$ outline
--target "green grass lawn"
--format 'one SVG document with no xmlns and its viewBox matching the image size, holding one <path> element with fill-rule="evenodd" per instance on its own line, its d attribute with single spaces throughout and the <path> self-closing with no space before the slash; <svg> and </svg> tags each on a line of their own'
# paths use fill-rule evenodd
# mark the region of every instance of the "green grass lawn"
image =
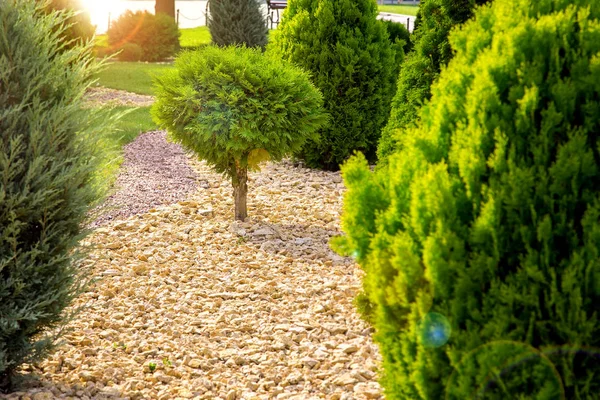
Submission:
<svg viewBox="0 0 600 400">
<path fill-rule="evenodd" d="M 173 68 L 172 64 L 164 64 L 137 62 L 115 62 L 108 63 L 102 71 L 97 76 L 99 85 L 108 88 L 124 90 L 135 93 L 147 95 L 153 95 L 152 82 L 152 78 L 156 75 L 168 69 Z"/>
<path fill-rule="evenodd" d="M 211 36 L 209 30 L 205 25 L 200 27 L 187 29 L 180 29 L 181 34 L 180 39 L 180 44 L 183 49 L 191 48 L 195 48 L 200 46 L 209 44 L 211 41 Z"/>
<path fill-rule="evenodd" d="M 182 49 L 192 49 L 200 46 L 209 44 L 211 41 L 211 36 L 207 26 L 200 26 L 202 27 L 192 28 L 180 29 L 181 35 L 179 39 Z M 109 47 L 107 34 L 96 35 L 95 44 L 97 49 L 104 49 Z"/>
<path fill-rule="evenodd" d="M 418 5 L 378 5 L 379 12 L 384 12 L 400 14 L 416 16 L 418 9 Z"/>
<path fill-rule="evenodd" d="M 101 169 L 97 172 L 98 180 L 103 185 L 109 187 L 114 183 L 120 166 L 122 162 L 123 146 L 133 141 L 141 133 L 157 129 L 156 125 L 152 120 L 150 114 L 150 107 L 131 108 L 131 107 L 120 106 L 110 109 L 109 113 L 109 117 L 115 117 L 124 112 L 129 111 L 128 113 L 119 119 L 116 123 L 115 129 L 106 131 L 98 142 L 105 157 Z"/>
</svg>

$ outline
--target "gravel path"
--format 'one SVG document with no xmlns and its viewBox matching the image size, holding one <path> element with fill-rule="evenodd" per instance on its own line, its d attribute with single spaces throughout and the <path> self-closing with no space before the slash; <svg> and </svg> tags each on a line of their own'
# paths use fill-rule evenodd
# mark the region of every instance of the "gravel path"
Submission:
<svg viewBox="0 0 600 400">
<path fill-rule="evenodd" d="M 41 400 L 60 398 L 83 399 L 222 399 L 226 400 L 255 399 L 358 399 L 377 399 L 382 397 L 376 376 L 380 359 L 369 330 L 356 313 L 353 300 L 360 287 L 361 269 L 350 259 L 337 256 L 327 247 L 331 236 L 339 234 L 339 213 L 342 208 L 343 187 L 339 174 L 298 168 L 286 163 L 268 164 L 261 173 L 250 173 L 248 206 L 250 218 L 244 223 L 232 223 L 233 204 L 230 184 L 203 163 L 194 163 L 193 168 L 208 188 L 193 192 L 186 200 L 103 226 L 95 230 L 89 240 L 97 247 L 87 261 L 93 266 L 93 277 L 101 278 L 90 291 L 77 298 L 75 306 L 87 307 L 70 325 L 73 330 L 62 347 L 51 358 L 36 365 L 24 366 L 25 373 L 40 376 L 37 385 L 7 398 Z"/>
<path fill-rule="evenodd" d="M 142 134 L 131 143 L 124 147 L 124 161 L 115 185 L 116 192 L 104 202 L 102 214 L 93 222 L 92 227 L 97 227 L 111 220 L 124 218 L 133 215 L 143 213 L 155 207 L 166 204 L 171 204 L 184 199 L 197 188 L 196 174 L 190 167 L 188 163 L 188 157 L 179 145 L 168 142 L 164 131 L 154 131 Z"/>
<path fill-rule="evenodd" d="M 86 94 L 86 104 L 89 106 L 99 106 L 110 105 L 125 106 L 140 107 L 153 105 L 154 97 L 147 95 L 142 95 L 125 91 L 101 87 L 90 87 Z"/>
</svg>

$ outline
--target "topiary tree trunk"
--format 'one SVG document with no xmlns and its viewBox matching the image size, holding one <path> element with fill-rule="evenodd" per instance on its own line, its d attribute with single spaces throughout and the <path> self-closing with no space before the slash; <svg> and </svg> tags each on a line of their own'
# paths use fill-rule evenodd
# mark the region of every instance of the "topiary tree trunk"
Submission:
<svg viewBox="0 0 600 400">
<path fill-rule="evenodd" d="M 234 208 L 235 220 L 244 221 L 247 217 L 247 193 L 248 189 L 247 184 L 248 172 L 247 161 L 248 155 L 243 155 L 240 163 L 236 163 L 235 174 L 232 179 L 232 183 L 234 190 Z"/>
</svg>

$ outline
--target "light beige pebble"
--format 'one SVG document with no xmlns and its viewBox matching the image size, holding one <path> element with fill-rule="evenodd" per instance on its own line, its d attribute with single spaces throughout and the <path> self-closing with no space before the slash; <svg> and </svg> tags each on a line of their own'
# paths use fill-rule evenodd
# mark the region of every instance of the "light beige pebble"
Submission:
<svg viewBox="0 0 600 400">
<path fill-rule="evenodd" d="M 244 222 L 232 222 L 233 209 L 231 184 L 214 173 L 203 162 L 192 162 L 200 181 L 207 183 L 187 200 L 98 228 L 87 240 L 96 248 L 86 261 L 93 266 L 93 276 L 101 279 L 75 301 L 74 307 L 84 306 L 82 313 L 68 325 L 71 329 L 65 345 L 47 360 L 23 369 L 23 373 L 36 373 L 45 387 L 80 400 L 87 398 L 176 399 L 377 399 L 382 397 L 376 374 L 380 364 L 378 352 L 371 339 L 371 329 L 361 320 L 352 302 L 361 285 L 362 271 L 352 260 L 338 256 L 329 249 L 330 237 L 340 234 L 339 219 L 343 194 L 339 174 L 294 167 L 289 161 L 267 163 L 262 172 L 250 174 L 248 200 L 249 218 Z M 33 399 L 40 389 L 32 389 L 24 393 Z M 150 363 L 155 363 L 155 370 L 150 372 Z"/>
</svg>

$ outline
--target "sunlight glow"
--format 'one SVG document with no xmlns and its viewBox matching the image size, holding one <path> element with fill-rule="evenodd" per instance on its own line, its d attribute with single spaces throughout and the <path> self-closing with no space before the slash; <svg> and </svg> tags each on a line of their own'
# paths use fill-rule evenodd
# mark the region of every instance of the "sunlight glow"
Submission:
<svg viewBox="0 0 600 400">
<path fill-rule="evenodd" d="M 81 0 L 82 5 L 89 11 L 92 24 L 97 26 L 97 33 L 103 33 L 107 28 L 109 16 L 110 14 L 114 20 L 120 13 L 120 0 Z"/>
</svg>

